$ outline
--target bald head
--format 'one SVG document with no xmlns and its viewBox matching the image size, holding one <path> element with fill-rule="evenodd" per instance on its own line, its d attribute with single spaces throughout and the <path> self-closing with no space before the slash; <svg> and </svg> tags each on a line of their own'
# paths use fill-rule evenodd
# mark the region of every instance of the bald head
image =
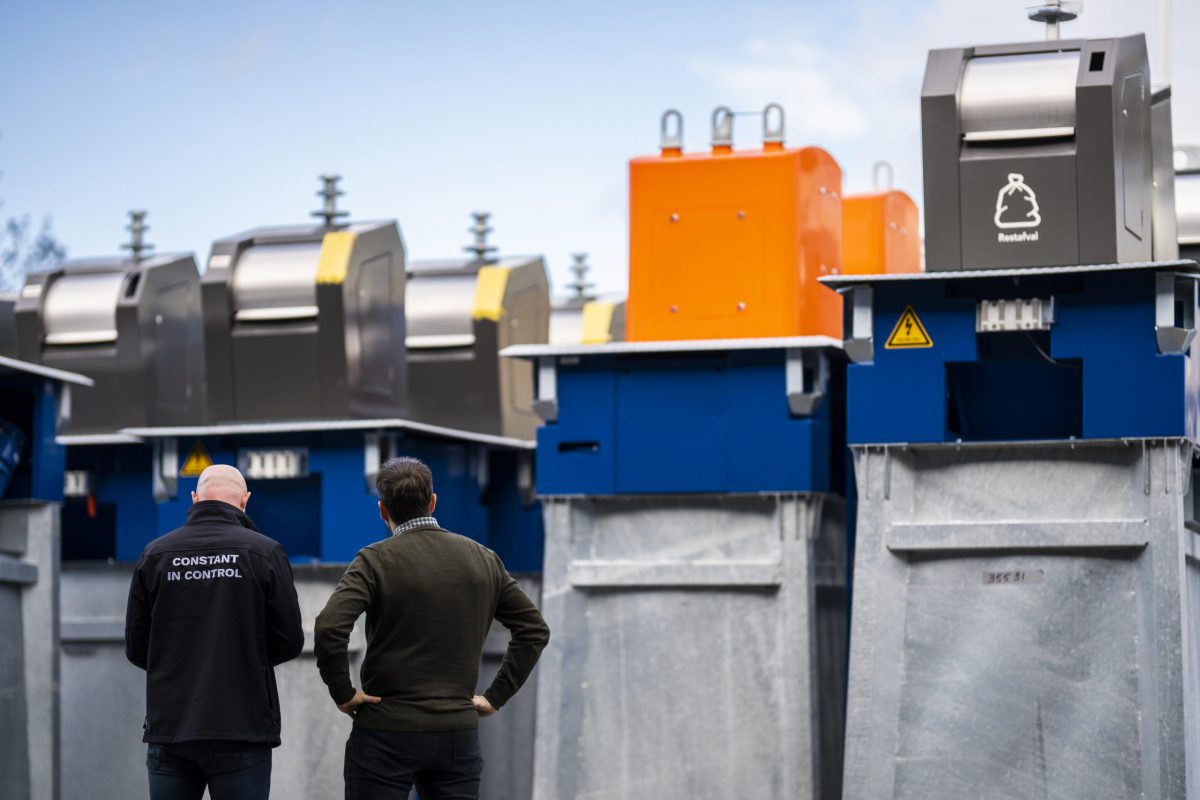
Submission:
<svg viewBox="0 0 1200 800">
<path fill-rule="evenodd" d="M 213 500 L 224 502 L 241 509 L 245 508 L 249 495 L 244 476 L 233 466 L 216 464 L 208 467 L 201 474 L 192 498 L 194 502 Z"/>
</svg>

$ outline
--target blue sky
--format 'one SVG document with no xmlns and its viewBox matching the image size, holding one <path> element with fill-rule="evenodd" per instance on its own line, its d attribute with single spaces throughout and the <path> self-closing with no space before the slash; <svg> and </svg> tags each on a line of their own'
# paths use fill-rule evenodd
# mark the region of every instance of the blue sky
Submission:
<svg viewBox="0 0 1200 800">
<path fill-rule="evenodd" d="M 565 283 L 570 252 L 588 251 L 601 289 L 624 290 L 627 255 L 626 160 L 657 148 L 659 114 L 669 106 L 683 110 L 688 148 L 706 147 L 708 113 L 719 103 L 747 112 L 777 100 L 788 110 L 788 143 L 822 145 L 841 162 L 846 191 L 870 189 L 872 163 L 883 158 L 895 165 L 896 185 L 920 198 L 919 89 L 928 47 L 1042 38 L 1039 27 L 1025 20 L 1021 0 L 951 0 L 804 2 L 491 2 L 289 3 L 0 2 L 0 193 L 7 213 L 50 214 L 71 256 L 110 254 L 123 241 L 126 209 L 148 208 L 151 239 L 161 251 L 194 251 L 202 263 L 213 239 L 256 225 L 305 221 L 316 204 L 317 173 L 333 170 L 344 175 L 345 205 L 356 218 L 397 218 L 412 258 L 445 257 L 462 250 L 472 209 L 490 209 L 501 252 L 545 254 L 556 284 Z M 1200 61 L 1187 48 L 1200 36 L 1200 3 L 1175 1 L 1172 27 L 1176 141 L 1200 142 Z M 1066 37 L 1148 33 L 1153 65 L 1158 51 L 1157 0 L 1088 0 L 1082 19 L 1066 26 Z M 738 118 L 736 144 L 757 147 L 759 121 L 749 116 Z"/>
</svg>

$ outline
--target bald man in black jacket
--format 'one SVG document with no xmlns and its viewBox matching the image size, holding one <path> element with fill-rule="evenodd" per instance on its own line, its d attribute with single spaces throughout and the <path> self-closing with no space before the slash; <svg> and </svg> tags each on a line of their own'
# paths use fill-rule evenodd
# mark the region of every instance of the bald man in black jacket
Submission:
<svg viewBox="0 0 1200 800">
<path fill-rule="evenodd" d="M 207 786 L 212 800 L 259 800 L 269 797 L 272 748 L 280 744 L 281 717 L 273 667 L 298 656 L 304 643 L 299 607 L 288 557 L 279 543 L 261 534 L 244 511 L 250 496 L 242 475 L 231 466 L 215 465 L 202 472 L 185 525 L 146 545 L 132 579 L 126 621 L 126 657 L 146 672 L 147 714 L 144 727 L 151 800 L 200 799 Z"/>
</svg>

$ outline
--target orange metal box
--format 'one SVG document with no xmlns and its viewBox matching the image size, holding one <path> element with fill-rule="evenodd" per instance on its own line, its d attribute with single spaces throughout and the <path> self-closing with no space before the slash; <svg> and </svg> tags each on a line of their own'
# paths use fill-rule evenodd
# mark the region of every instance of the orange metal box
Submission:
<svg viewBox="0 0 1200 800">
<path fill-rule="evenodd" d="M 667 134 L 672 114 L 681 128 L 678 112 L 667 112 L 663 119 L 663 154 L 630 161 L 630 270 L 626 325 L 627 338 L 632 341 L 793 336 L 820 334 L 841 337 L 841 298 L 817 283 L 817 278 L 840 270 L 842 239 L 841 170 L 831 154 L 816 147 L 784 148 L 782 110 L 770 105 L 765 113 L 763 150 L 732 150 L 732 113 L 720 107 L 713 115 L 713 152 L 682 154 L 679 134 Z M 770 128 L 771 109 L 778 109 L 778 128 Z"/>
<path fill-rule="evenodd" d="M 920 243 L 917 206 L 908 194 L 896 189 L 844 197 L 843 204 L 842 273 L 847 274 L 898 273 L 919 272 L 921 267 Z"/>
</svg>

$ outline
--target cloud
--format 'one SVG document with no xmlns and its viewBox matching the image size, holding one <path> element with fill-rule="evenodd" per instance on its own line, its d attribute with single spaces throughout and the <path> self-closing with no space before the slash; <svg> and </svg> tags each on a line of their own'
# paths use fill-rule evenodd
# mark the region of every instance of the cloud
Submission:
<svg viewBox="0 0 1200 800">
<path fill-rule="evenodd" d="M 747 42 L 743 56 L 731 60 L 709 59 L 694 59 L 689 66 L 697 76 L 709 80 L 722 95 L 728 96 L 738 109 L 759 109 L 771 102 L 781 102 L 786 109 L 820 108 L 822 113 L 804 117 L 805 133 L 838 137 L 860 135 L 867 129 L 869 114 L 860 99 L 845 93 L 838 79 L 841 71 L 834 66 L 840 54 L 814 44 L 773 38 L 759 38 Z"/>
<path fill-rule="evenodd" d="M 953 0 L 929 0 L 900 8 L 877 3 L 857 14 L 846 12 L 835 29 L 798 14 L 791 20 L 765 19 L 729 58 L 692 58 L 689 69 L 700 79 L 708 82 L 712 95 L 738 110 L 758 109 L 771 100 L 782 103 L 788 113 L 789 142 L 819 144 L 832 152 L 843 166 L 847 191 L 870 189 L 873 163 L 883 158 L 895 166 L 896 184 L 919 199 L 921 179 L 919 94 L 928 50 L 940 47 L 1036 40 L 1042 38 L 1042 27 L 1027 20 L 1020 4 Z M 1200 62 L 1184 50 L 1183 44 L 1200 33 L 1200 3 L 1177 3 L 1173 11 L 1174 47 L 1171 78 L 1174 85 L 1174 124 L 1176 141 L 1200 141 Z M 1064 38 L 1108 37 L 1146 32 L 1153 71 L 1157 54 L 1158 0 L 1091 0 L 1080 19 L 1064 26 Z"/>
</svg>

